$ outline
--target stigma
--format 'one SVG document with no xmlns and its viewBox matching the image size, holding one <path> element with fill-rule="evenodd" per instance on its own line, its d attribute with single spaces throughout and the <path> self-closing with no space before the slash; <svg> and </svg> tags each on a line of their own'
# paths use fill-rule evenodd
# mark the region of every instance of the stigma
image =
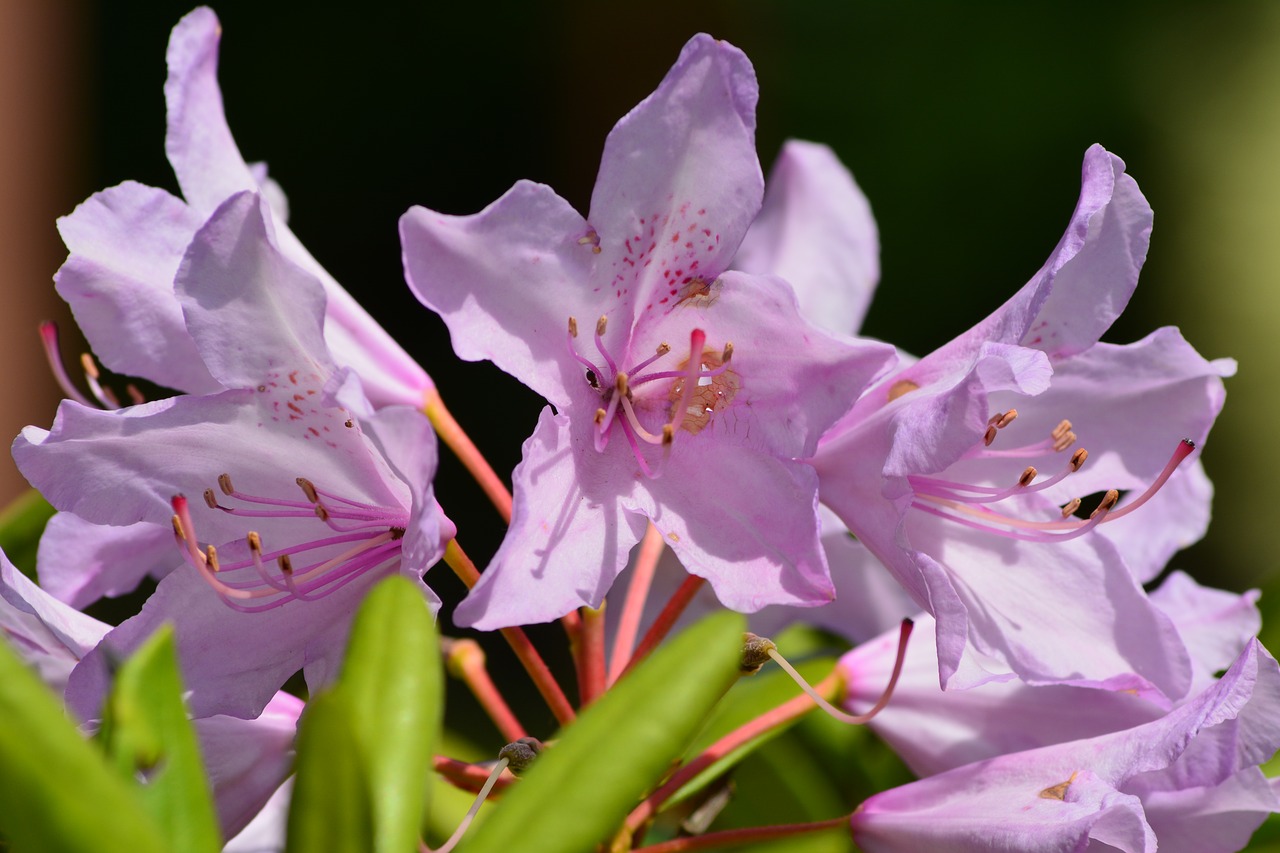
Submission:
<svg viewBox="0 0 1280 853">
<path fill-rule="evenodd" d="M 603 453 L 616 426 L 628 444 L 642 474 L 653 479 L 661 472 L 646 459 L 644 445 L 662 447 L 665 457 L 673 443 L 678 429 L 695 435 L 711 424 L 715 415 L 729 405 L 742 385 L 739 375 L 730 368 L 734 345 L 727 341 L 721 349 L 707 348 L 705 331 L 693 328 L 686 357 L 665 369 L 659 364 L 674 351 L 666 341 L 659 344 L 650 356 L 625 368 L 607 349 L 603 339 L 609 322 L 606 315 L 598 319 L 593 340 L 600 362 L 577 351 L 578 323 L 572 315 L 568 321 L 568 346 L 571 356 L 583 367 L 585 384 L 601 398 L 593 414 L 593 436 L 595 449 Z"/>
<path fill-rule="evenodd" d="M 252 495 L 236 490 L 229 475 L 223 472 L 216 480 L 224 502 L 212 488 L 204 490 L 203 499 L 208 509 L 247 519 L 270 519 L 273 540 L 288 532 L 287 541 L 266 541 L 257 530 L 247 529 L 243 540 L 223 547 L 237 558 L 227 561 L 211 543 L 202 548 L 198 543 L 197 527 L 186 498 L 180 495 L 172 498 L 174 535 L 187 561 L 230 607 L 241 612 L 263 612 L 294 601 L 317 601 L 370 572 L 391 568 L 398 562 L 409 518 L 408 510 L 400 506 L 382 507 L 354 500 L 322 489 L 304 477 L 295 480 L 304 497 L 301 501 Z"/>
<path fill-rule="evenodd" d="M 1073 518 L 1083 503 L 1080 498 L 1073 498 L 1060 508 L 1060 517 L 1047 520 L 1029 519 L 1000 511 L 998 505 L 1012 498 L 1046 490 L 1065 482 L 1085 465 L 1089 454 L 1083 447 L 1066 454 L 1078 439 L 1069 420 L 1063 420 L 1041 440 L 1016 448 L 993 447 L 997 436 L 1017 418 L 1017 410 L 1011 409 L 992 416 L 980 441 L 963 455 L 962 459 L 1058 458 L 1056 471 L 1044 477 L 1036 466 L 1029 465 L 1012 477 L 1008 486 L 977 485 L 924 476 L 907 477 L 913 491 L 912 508 L 970 528 L 1017 540 L 1037 542 L 1060 542 L 1082 536 L 1102 524 L 1118 520 L 1135 511 L 1152 498 L 1197 446 L 1189 439 L 1182 439 L 1174 450 L 1164 469 L 1142 493 L 1120 505 L 1121 495 L 1116 489 L 1107 490 L 1086 518 Z"/>
</svg>

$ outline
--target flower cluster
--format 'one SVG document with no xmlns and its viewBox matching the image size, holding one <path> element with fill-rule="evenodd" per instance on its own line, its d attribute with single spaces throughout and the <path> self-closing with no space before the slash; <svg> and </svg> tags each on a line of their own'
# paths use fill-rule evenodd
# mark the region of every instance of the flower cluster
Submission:
<svg viewBox="0 0 1280 853">
<path fill-rule="evenodd" d="M 1280 801 L 1258 768 L 1280 747 L 1280 667 L 1257 641 L 1256 595 L 1214 591 L 1165 568 L 1172 555 L 1204 534 L 1212 491 L 1197 454 L 1222 406 L 1232 360 L 1205 360 L 1171 327 L 1124 346 L 1100 340 L 1131 298 L 1147 251 L 1152 211 L 1120 159 L 1097 145 L 1085 152 L 1079 202 L 1045 265 L 996 312 L 922 358 L 857 335 L 879 277 L 877 226 L 854 180 L 826 146 L 788 142 L 766 184 L 755 150 L 756 75 L 742 51 L 702 34 L 691 39 L 663 81 L 610 132 L 586 216 L 544 185 L 522 181 L 478 214 L 457 217 L 414 206 L 399 221 L 406 282 L 422 304 L 445 320 L 459 358 L 491 361 L 548 401 L 511 476 L 508 531 L 494 558 L 477 574 L 433 490 L 438 435 L 471 466 L 478 451 L 441 419 L 431 379 L 312 257 L 287 227 L 283 194 L 260 165 L 246 164 L 228 130 L 215 75 L 220 26 L 210 9 L 196 9 L 174 28 L 168 55 L 166 150 L 184 197 L 129 182 L 96 194 L 59 223 L 70 254 L 55 281 L 103 365 L 175 392 L 126 405 L 93 379 L 88 396 L 71 387 L 48 428 L 28 426 L 12 446 L 19 469 L 57 511 L 40 542 L 37 586 L 3 560 L 0 625 L 18 650 L 86 725 L 98 720 L 118 663 L 169 622 L 225 837 L 241 832 L 289 774 L 293 733 L 304 703 L 281 689 L 300 670 L 313 693 L 335 680 L 354 612 L 373 584 L 390 575 L 409 577 L 434 612 L 442 605 L 423 577 L 442 558 L 472 589 L 449 615 L 458 626 L 505 631 L 561 723 L 577 714 L 518 626 L 562 619 L 571 636 L 582 707 L 601 698 L 684 616 L 719 607 L 750 614 L 757 633 L 799 621 L 821 626 L 845 641 L 826 696 L 872 727 L 919 779 L 852 804 L 840 822 L 863 850 L 1238 850 Z M 656 788 L 642 791 L 612 849 L 639 849 L 655 815 L 715 752 L 715 746 Z M 524 731 L 461 641 L 450 658 L 503 733 L 537 761 Z M 148 574 L 159 582 L 140 612 L 113 628 L 76 610 L 133 589 Z M 454 765 L 444 778 L 474 780 Z"/>
</svg>

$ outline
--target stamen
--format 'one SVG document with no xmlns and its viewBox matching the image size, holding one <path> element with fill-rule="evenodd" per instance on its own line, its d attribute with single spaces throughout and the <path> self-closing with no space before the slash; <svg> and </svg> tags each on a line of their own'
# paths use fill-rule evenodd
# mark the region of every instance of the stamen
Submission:
<svg viewBox="0 0 1280 853">
<path fill-rule="evenodd" d="M 216 548 L 211 544 L 206 547 L 206 561 L 212 572 L 216 573 L 220 571 Z"/>
<path fill-rule="evenodd" d="M 1033 466 L 1028 466 L 1021 475 L 1018 481 L 1018 485 L 1023 488 L 1025 488 L 1033 482 L 1038 473 L 1036 468 Z"/>
<path fill-rule="evenodd" d="M 704 330 L 696 328 L 691 331 L 690 338 L 690 355 L 685 367 L 685 374 L 677 405 L 673 408 L 670 423 L 673 429 L 683 422 L 693 397 L 694 391 L 701 368 L 701 359 L 706 337 Z"/>
<path fill-rule="evenodd" d="M 1167 481 L 1177 467 L 1195 448 L 1194 443 L 1184 438 L 1176 449 L 1160 475 L 1143 493 L 1120 509 L 1116 509 L 1120 496 L 1117 490 L 1108 491 L 1086 521 L 1067 521 L 1080 506 L 1080 499 L 1074 499 L 1061 509 L 1063 521 L 1038 522 L 1020 519 L 982 508 L 977 505 L 995 502 L 1011 495 L 1021 488 L 1026 492 L 1043 490 L 1059 482 L 1082 466 L 1088 455 L 1084 449 L 1076 450 L 1066 468 L 1056 476 L 1038 484 L 1027 486 L 1029 472 L 1034 477 L 1033 468 L 1025 470 L 1016 487 L 1001 490 L 918 477 L 908 478 L 915 492 L 913 507 L 971 528 L 1019 540 L 1043 542 L 1062 541 L 1078 537 L 1104 521 L 1116 520 L 1135 510 L 1151 498 Z M 980 493 L 967 495 L 961 492 Z"/>
<path fill-rule="evenodd" d="M 577 321 L 575 317 L 571 316 L 568 319 L 568 333 L 571 338 L 576 338 L 578 333 Z"/>
<path fill-rule="evenodd" d="M 90 407 L 95 405 L 73 385 L 67 373 L 60 354 L 58 330 L 55 323 L 47 321 L 40 323 L 38 328 L 47 361 L 57 383 L 67 398 Z"/>
<path fill-rule="evenodd" d="M 734 350 L 732 342 L 726 342 L 721 357 L 722 365 L 726 364 L 731 360 Z"/>
<path fill-rule="evenodd" d="M 301 488 L 310 503 L 315 504 L 321 502 L 313 484 L 305 478 L 300 477 L 296 479 L 297 485 Z"/>
<path fill-rule="evenodd" d="M 610 373 L 617 374 L 618 370 L 617 365 L 604 346 L 603 337 L 607 328 L 607 315 L 602 315 L 597 322 L 594 339 L 596 347 L 604 359 L 609 369 Z"/>
<path fill-rule="evenodd" d="M 223 494 L 229 497 L 234 496 L 235 492 L 231 479 L 227 473 L 223 473 L 218 476 L 217 482 Z"/>
<path fill-rule="evenodd" d="M 896 658 L 890 679 L 879 699 L 872 708 L 863 714 L 853 715 L 838 709 L 821 696 L 776 649 L 769 649 L 767 653 L 814 701 L 826 713 L 839 721 L 853 725 L 866 724 L 888 705 L 901 674 L 905 660 L 906 649 L 914 624 L 910 618 L 905 618 L 901 624 Z"/>
<path fill-rule="evenodd" d="M 218 503 L 212 489 L 205 489 L 203 493 L 203 497 L 206 504 L 210 509 L 218 509 L 219 507 Z"/>
</svg>

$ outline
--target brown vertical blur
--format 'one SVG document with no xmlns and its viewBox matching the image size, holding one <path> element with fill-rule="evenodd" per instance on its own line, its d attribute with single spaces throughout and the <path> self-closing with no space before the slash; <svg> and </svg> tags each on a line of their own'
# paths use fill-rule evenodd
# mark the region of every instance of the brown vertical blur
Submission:
<svg viewBox="0 0 1280 853">
<path fill-rule="evenodd" d="M 87 123 L 83 87 L 87 4 L 73 0 L 0 0 L 0 376 L 3 382 L 0 410 L 0 438 L 6 449 L 0 468 L 0 507 L 28 488 L 9 458 L 6 447 L 25 424 L 49 425 L 60 395 L 47 368 L 35 329 L 41 319 L 56 319 L 65 330 L 71 321 L 53 288 L 51 276 L 66 255 L 54 225 L 56 217 L 70 211 L 77 201 L 85 156 L 81 149 Z"/>
</svg>

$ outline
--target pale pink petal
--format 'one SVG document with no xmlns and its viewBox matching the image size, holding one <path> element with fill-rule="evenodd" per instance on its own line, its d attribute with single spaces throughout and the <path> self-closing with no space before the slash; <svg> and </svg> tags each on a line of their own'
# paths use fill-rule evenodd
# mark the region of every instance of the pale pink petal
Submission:
<svg viewBox="0 0 1280 853">
<path fill-rule="evenodd" d="M 522 181 L 482 212 L 471 216 L 451 216 L 413 207 L 400 220 L 407 282 L 420 300 L 446 320 L 456 354 L 467 360 L 488 359 L 558 406 L 568 401 L 567 383 L 581 384 L 580 372 L 565 376 L 573 363 L 568 344 L 568 319 L 575 314 L 587 341 L 608 302 L 591 284 L 594 267 L 599 261 L 590 244 L 580 242 L 589 230 L 578 213 L 546 186 Z M 626 333 L 625 323 L 617 323 L 614 329 Z"/>
<path fill-rule="evenodd" d="M 645 520 L 631 495 L 635 485 L 624 469 L 610 463 L 610 455 L 574 449 L 576 444 L 591 441 L 563 415 L 553 415 L 549 407 L 543 411 L 534 434 L 524 443 L 522 461 L 513 472 L 514 502 L 512 522 L 502 544 L 475 587 L 453 613 L 456 624 L 486 630 L 513 625 L 551 621 L 580 606 L 598 606 L 618 573 L 625 567 L 627 553 L 645 531 Z M 621 440 L 608 446 L 607 454 L 628 454 Z"/>
<path fill-rule="evenodd" d="M 48 522 L 39 542 L 37 565 L 41 585 L 50 594 L 73 607 L 82 608 L 104 597 L 114 597 L 130 592 L 147 576 L 160 579 L 182 561 L 174 546 L 173 533 L 170 526 L 145 522 L 124 526 L 109 526 L 90 523 L 71 513 L 57 513 Z"/>
<path fill-rule="evenodd" d="M 186 204 L 165 192 L 128 181 L 93 195 L 57 224 L 70 255 L 55 277 L 59 294 L 67 301 L 97 357 L 109 368 L 123 374 L 142 377 L 163 386 L 192 393 L 209 393 L 221 388 L 202 362 L 186 328 L 182 312 L 173 295 L 173 280 L 186 249 L 201 220 Z"/>
<path fill-rule="evenodd" d="M 804 316 L 820 328 L 839 334 L 854 334 L 860 328 L 880 276 L 878 231 L 868 201 L 851 175 L 828 146 L 791 139 L 785 143 L 767 179 L 763 205 L 733 261 L 733 267 L 749 273 L 781 276 L 794 287 Z"/>
</svg>

